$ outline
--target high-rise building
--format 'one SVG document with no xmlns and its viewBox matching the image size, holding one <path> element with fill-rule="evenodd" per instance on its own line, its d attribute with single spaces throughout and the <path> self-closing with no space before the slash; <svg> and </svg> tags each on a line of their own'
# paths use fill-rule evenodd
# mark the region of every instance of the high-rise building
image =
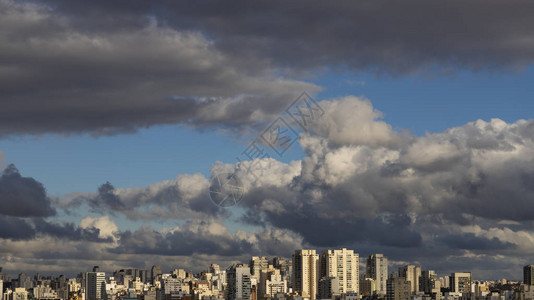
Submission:
<svg viewBox="0 0 534 300">
<path fill-rule="evenodd" d="M 534 285 L 534 265 L 528 265 L 523 268 L 524 272 L 524 284 L 530 285 Z"/>
<path fill-rule="evenodd" d="M 423 291 L 426 295 L 430 295 L 434 300 L 441 300 L 441 281 L 437 277 L 437 276 L 433 270 L 429 270 L 427 271 L 422 271 L 419 283 L 419 291 Z"/>
<path fill-rule="evenodd" d="M 440 277 L 440 281 L 441 287 L 448 289 L 450 288 L 450 276 L 442 276 L 444 277 Z"/>
<path fill-rule="evenodd" d="M 181 278 L 168 277 L 161 280 L 162 282 L 162 290 L 163 288 L 165 294 L 167 295 L 174 294 L 179 294 L 179 293 L 184 291 L 183 285 L 187 285 L 186 289 L 190 288 L 187 284 L 183 284 Z"/>
<path fill-rule="evenodd" d="M 8 300 L 27 300 L 28 298 L 28 293 L 26 289 L 22 287 L 16 287 L 15 290 L 8 294 L 9 293 L 4 294 L 4 298 L 6 298 L 6 295 Z"/>
<path fill-rule="evenodd" d="M 209 272 L 213 274 L 219 274 L 220 272 L 220 266 L 218 264 L 214 264 L 212 263 L 208 269 L 208 273 Z"/>
<path fill-rule="evenodd" d="M 159 265 L 153 265 L 151 269 L 151 277 L 152 283 L 153 283 L 158 280 L 162 273 L 161 268 Z"/>
<path fill-rule="evenodd" d="M 312 300 L 316 300 L 318 279 L 318 256 L 315 250 L 296 250 L 292 257 L 293 272 L 292 273 L 292 288 L 304 298 L 309 298 Z"/>
<path fill-rule="evenodd" d="M 355 251 L 343 248 L 338 250 L 323 250 L 320 257 L 320 278 L 336 277 L 338 280 L 339 293 L 344 294 L 351 292 L 359 293 L 359 254 L 353 252 Z"/>
<path fill-rule="evenodd" d="M 148 270 L 139 270 L 139 274 L 141 282 L 146 283 L 147 283 L 148 279 Z"/>
<path fill-rule="evenodd" d="M 282 277 L 282 279 L 286 280 L 289 288 L 292 282 L 292 275 L 291 277 L 292 271 L 292 260 L 279 257 L 274 257 L 272 260 L 272 264 L 275 268 L 280 270 L 280 273 Z"/>
<path fill-rule="evenodd" d="M 318 297 L 321 299 L 326 299 L 339 298 L 335 296 L 340 296 L 341 294 L 339 286 L 339 279 L 336 277 L 323 277 L 319 280 L 318 285 Z"/>
<path fill-rule="evenodd" d="M 23 289 L 29 290 L 33 288 L 33 283 L 30 277 L 23 273 L 20 273 L 18 277 L 18 287 L 25 288 Z"/>
<path fill-rule="evenodd" d="M 419 279 L 421 275 L 421 267 L 412 265 L 409 265 L 399 268 L 399 276 L 404 278 L 411 283 L 411 293 L 414 293 L 419 291 Z"/>
<path fill-rule="evenodd" d="M 266 299 L 275 297 L 279 293 L 285 294 L 287 291 L 287 281 L 283 278 L 282 278 L 280 270 L 275 269 L 268 271 L 262 271 L 259 282 L 259 299 Z"/>
<path fill-rule="evenodd" d="M 176 269 L 172 271 L 172 275 L 179 279 L 185 279 L 187 276 L 187 272 L 183 269 Z"/>
<path fill-rule="evenodd" d="M 471 273 L 469 272 L 456 272 L 451 274 L 450 281 L 450 287 L 453 293 L 454 292 L 460 292 L 463 294 L 469 294 L 471 291 Z"/>
<path fill-rule="evenodd" d="M 376 291 L 376 282 L 374 279 L 365 277 L 366 276 L 362 276 L 360 279 L 359 283 L 360 295 L 364 296 L 368 296 L 372 295 L 373 291 Z"/>
<path fill-rule="evenodd" d="M 262 270 L 267 270 L 269 265 L 268 259 L 266 257 L 262 256 L 253 256 L 250 261 L 250 269 L 252 278 L 254 278 L 258 281 L 259 281 Z"/>
<path fill-rule="evenodd" d="M 99 300 L 104 299 L 105 293 L 105 287 L 106 281 L 104 272 L 88 272 L 86 275 L 86 300 Z"/>
<path fill-rule="evenodd" d="M 388 276 L 388 262 L 387 258 L 382 254 L 372 254 L 367 258 L 366 273 L 366 277 L 374 279 L 376 282 L 376 294 L 386 295 L 386 283 Z"/>
<path fill-rule="evenodd" d="M 236 265 L 233 265 L 227 269 L 226 275 L 227 285 L 227 291 L 226 300 L 251 300 L 251 296 L 252 290 L 250 268 L 245 264 L 240 264 Z"/>
<path fill-rule="evenodd" d="M 386 296 L 386 300 L 411 300 L 411 283 L 403 277 L 394 276 L 387 280 Z"/>
</svg>

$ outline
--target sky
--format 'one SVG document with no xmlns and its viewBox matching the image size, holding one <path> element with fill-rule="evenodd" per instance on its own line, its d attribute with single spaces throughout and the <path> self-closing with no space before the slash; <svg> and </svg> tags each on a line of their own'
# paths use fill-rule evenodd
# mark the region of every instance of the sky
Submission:
<svg viewBox="0 0 534 300">
<path fill-rule="evenodd" d="M 216 262 L 224 267 L 257 255 L 289 257 L 295 249 L 351 248 L 360 254 L 361 261 L 371 253 L 384 253 L 390 260 L 390 272 L 404 264 L 415 264 L 444 275 L 457 271 L 471 271 L 475 279 L 522 279 L 522 266 L 534 262 L 534 100 L 534 61 L 533 4 L 527 1 L 432 1 L 374 2 L 255 1 L 212 2 L 132 1 L 0 0 L 0 264 L 7 273 L 75 274 L 98 265 L 107 272 L 126 267 L 149 269 L 155 263 L 167 271 L 177 267 L 199 271 Z M 269 157 L 238 161 L 251 142 L 262 136 L 280 116 L 293 131 L 292 144 L 280 155 L 263 143 Z M 218 174 L 235 173 L 243 189 L 242 200 L 232 207 L 218 207 L 210 198 L 210 180 Z M 285 112 L 299 98 L 319 112 L 303 128 Z M 252 170 L 260 176 L 248 176 Z"/>
</svg>

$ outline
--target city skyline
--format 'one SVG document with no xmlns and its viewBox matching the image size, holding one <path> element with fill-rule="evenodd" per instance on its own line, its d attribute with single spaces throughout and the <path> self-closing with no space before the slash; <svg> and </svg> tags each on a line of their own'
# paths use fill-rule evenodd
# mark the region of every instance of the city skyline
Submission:
<svg viewBox="0 0 534 300">
<path fill-rule="evenodd" d="M 358 260 L 358 280 L 371 276 L 375 276 L 376 268 L 369 269 L 368 264 L 371 259 L 376 260 L 376 258 L 382 259 L 386 261 L 385 273 L 382 269 L 379 277 L 383 278 L 384 282 L 383 292 L 385 292 L 385 282 L 391 275 L 396 273 L 400 274 L 405 278 L 419 278 L 421 276 L 421 271 L 432 271 L 435 276 L 448 276 L 455 273 L 463 274 L 467 272 L 471 274 L 470 270 L 457 270 L 450 273 L 441 273 L 427 267 L 406 262 L 390 264 L 386 255 L 381 253 L 372 253 L 368 255 L 359 256 L 360 253 L 353 249 L 339 248 L 341 249 L 322 249 L 318 250 L 314 249 L 296 249 L 291 253 L 294 255 L 296 251 L 311 251 L 317 256 L 315 262 L 317 270 L 321 269 L 321 272 L 317 272 L 316 281 L 323 277 L 328 277 L 324 268 L 328 264 L 324 266 L 323 257 L 329 252 L 348 251 L 360 257 Z M 191 269 L 184 268 L 178 265 L 154 265 L 149 262 L 147 264 L 153 266 L 147 269 L 149 273 L 154 273 L 154 268 L 159 268 L 157 273 L 173 273 L 174 270 L 182 270 L 188 273 L 197 275 L 205 272 L 209 272 L 213 265 L 222 266 L 222 271 L 237 265 L 245 265 L 250 268 L 251 276 L 254 278 L 252 261 L 256 258 L 264 258 L 268 261 L 275 259 L 283 259 L 291 261 L 291 255 L 286 257 L 282 256 L 252 256 L 250 260 L 238 261 L 234 261 L 227 266 L 221 265 L 216 261 L 212 261 L 209 265 L 203 266 L 197 266 Z M 19 270 L 7 270 L 1 265 L 0 273 L 15 278 L 21 274 L 28 276 L 37 274 L 44 277 L 55 276 L 60 276 L 75 277 L 84 272 L 90 272 L 87 270 L 78 270 L 71 273 L 56 273 L 52 272 L 46 273 L 37 272 L 33 273 L 20 272 Z M 530 278 L 532 272 L 527 272 L 527 268 L 531 269 L 533 265 L 526 265 L 521 270 L 517 270 L 517 276 L 513 278 L 478 278 L 473 280 L 492 281 L 498 281 L 502 279 L 506 279 L 510 281 L 523 281 L 530 285 L 530 283 L 527 278 Z M 110 270 L 101 269 L 100 266 L 93 266 L 89 269 L 94 269 L 98 267 L 98 272 L 110 274 L 119 270 L 135 269 L 142 270 L 139 268 L 135 268 L 131 266 L 122 266 L 121 268 Z M 418 275 L 412 276 L 406 274 L 405 267 L 410 267 L 418 269 Z M 420 284 L 418 280 L 417 283 L 412 283 L 412 289 Z M 266 266 L 271 264 L 267 262 Z"/>
<path fill-rule="evenodd" d="M 391 266 L 420 265 L 441 274 L 468 271 L 479 279 L 520 279 L 522 267 L 534 263 L 534 43 L 534 4 L 526 1 L 435 1 L 310 3 L 306 1 L 208 2 L 141 1 L 0 0 L 0 265 L 7 271 L 67 274 L 98 265 L 105 271 L 129 267 L 148 270 L 152 265 L 173 266 L 194 270 L 215 262 L 224 267 L 260 255 L 290 257 L 296 249 L 352 249 L 361 255 L 359 272 L 368 254 L 383 253 Z M 322 285 L 349 283 L 325 280 Z M 278 273 L 267 279 L 278 283 Z M 404 280 L 394 283 L 405 288 Z"/>
<path fill-rule="evenodd" d="M 202 300 L 295 300 L 332 299 L 354 300 L 363 299 L 410 300 L 423 298 L 429 300 L 457 300 L 475 298 L 483 300 L 499 299 L 504 300 L 531 299 L 534 295 L 532 280 L 532 265 L 524 266 L 524 281 L 509 281 L 504 278 L 490 281 L 473 278 L 471 272 L 454 272 L 449 275 L 439 277 L 433 270 L 422 270 L 421 266 L 407 265 L 388 271 L 387 258 L 382 254 L 372 254 L 368 256 L 366 270 L 361 276 L 355 271 L 360 255 L 349 248 L 323 250 L 319 256 L 314 249 L 296 249 L 291 260 L 279 257 L 269 258 L 262 256 L 253 256 L 248 263 L 235 263 L 225 268 L 213 263 L 203 271 L 197 274 L 177 268 L 169 272 L 163 272 L 161 266 L 153 265 L 150 270 L 127 268 L 114 271 L 108 275 L 98 266 L 94 266 L 91 271 L 77 273 L 76 277 L 35 275 L 30 277 L 22 273 L 15 278 L 10 278 L 0 270 L 0 291 L 3 300 L 25 300 L 29 299 L 50 300 L 75 300 L 79 299 L 94 300 L 126 300 L 137 299 L 148 300 L 189 299 Z M 381 273 L 388 273 L 387 280 L 382 284 L 383 277 Z"/>
</svg>

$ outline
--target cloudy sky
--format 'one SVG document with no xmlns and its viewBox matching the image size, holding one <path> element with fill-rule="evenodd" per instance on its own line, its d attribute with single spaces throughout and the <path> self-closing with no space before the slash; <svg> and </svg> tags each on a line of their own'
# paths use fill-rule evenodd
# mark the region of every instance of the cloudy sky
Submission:
<svg viewBox="0 0 534 300">
<path fill-rule="evenodd" d="M 521 279 L 522 265 L 534 263 L 534 120 L 534 66 L 534 3 L 527 1 L 436 1 L 373 2 L 255 1 L 212 2 L 194 1 L 144 1 L 0 0 L 0 264 L 6 273 L 74 274 L 98 265 L 107 272 L 126 267 L 146 268 L 160 263 L 166 271 L 176 267 L 199 271 L 212 263 L 227 264 L 248 260 L 251 255 L 288 256 L 297 248 L 353 248 L 363 257 L 373 253 L 385 253 L 392 265 L 419 264 L 442 275 L 455 271 L 472 271 L 476 279 Z M 268 157 L 238 162 L 236 158 L 281 115 L 296 139 L 281 155 L 263 143 Z M 208 193 L 212 176 L 237 170 L 245 195 L 236 207 L 222 208 L 213 204 Z M 317 103 L 319 114 L 304 128 L 289 118 L 285 110 L 304 91 Z"/>
</svg>

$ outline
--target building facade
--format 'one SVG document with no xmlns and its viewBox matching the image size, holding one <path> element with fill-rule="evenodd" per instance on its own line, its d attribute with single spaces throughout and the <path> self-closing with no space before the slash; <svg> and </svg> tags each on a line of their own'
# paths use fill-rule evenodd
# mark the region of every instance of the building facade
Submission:
<svg viewBox="0 0 534 300">
<path fill-rule="evenodd" d="M 320 257 L 320 278 L 336 277 L 338 280 L 338 293 L 344 294 L 351 292 L 359 293 L 359 254 L 354 252 L 353 250 L 348 250 L 344 248 L 337 250 L 323 250 Z"/>
<path fill-rule="evenodd" d="M 469 272 L 455 272 L 457 273 L 452 273 L 450 279 L 450 287 L 452 291 L 452 292 L 456 292 L 464 294 L 469 294 L 471 291 L 471 273 Z"/>
<path fill-rule="evenodd" d="M 226 300 L 251 300 L 252 289 L 250 269 L 246 264 L 236 264 L 238 265 L 233 265 L 227 269 L 226 275 L 227 285 L 227 289 Z"/>
<path fill-rule="evenodd" d="M 372 254 L 367 258 L 366 273 L 366 277 L 371 278 L 376 281 L 376 291 L 372 291 L 378 294 L 385 295 L 387 291 L 386 287 L 387 283 L 388 275 L 388 259 L 382 254 Z"/>
<path fill-rule="evenodd" d="M 106 280 L 104 272 L 88 272 L 86 276 L 86 300 L 100 300 L 104 299 L 105 295 L 105 288 Z"/>
<path fill-rule="evenodd" d="M 415 293 L 419 291 L 419 281 L 421 274 L 421 267 L 412 265 L 409 265 L 399 268 L 399 276 L 404 278 L 408 281 L 410 282 L 411 288 L 411 293 Z"/>
<path fill-rule="evenodd" d="M 297 292 L 304 298 L 309 298 L 312 300 L 316 300 L 318 279 L 319 274 L 318 265 L 319 257 L 315 250 L 296 250 L 292 257 L 293 272 L 292 273 L 292 286 L 295 292 Z"/>
</svg>

